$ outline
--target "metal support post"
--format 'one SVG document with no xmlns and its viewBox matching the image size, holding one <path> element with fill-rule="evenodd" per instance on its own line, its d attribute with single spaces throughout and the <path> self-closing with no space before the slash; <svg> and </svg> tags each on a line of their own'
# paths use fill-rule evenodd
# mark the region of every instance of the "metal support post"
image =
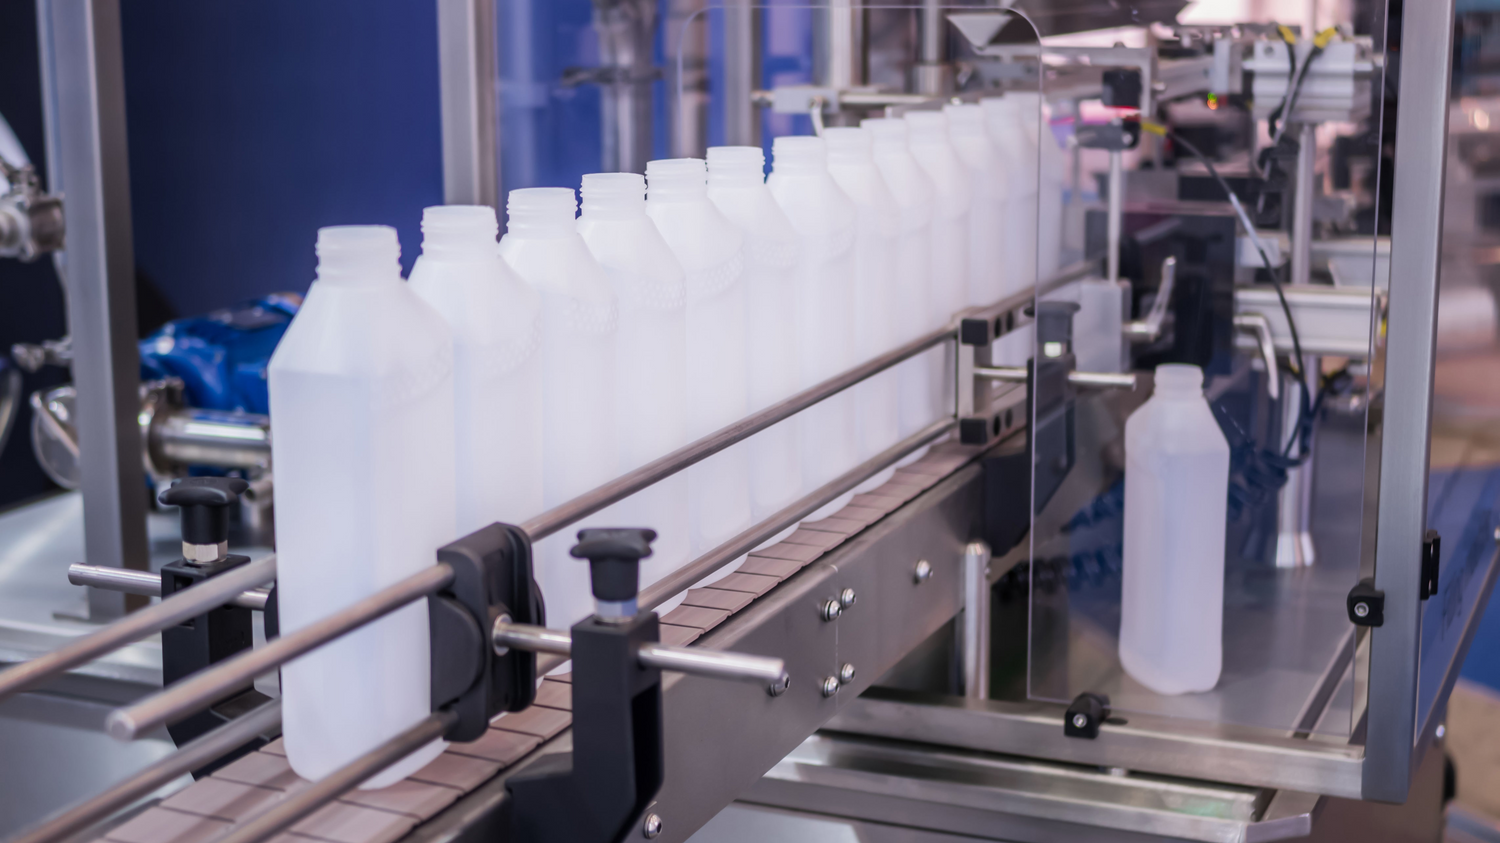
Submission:
<svg viewBox="0 0 1500 843">
<path fill-rule="evenodd" d="M 1300 127 L 1298 136 L 1299 148 L 1295 178 L 1294 208 L 1292 216 L 1291 285 L 1307 285 L 1310 281 L 1311 259 L 1311 245 L 1313 237 L 1313 211 L 1316 193 L 1316 148 L 1315 125 L 1305 123 Z"/>
<path fill-rule="evenodd" d="M 495 0 L 437 0 L 438 21 L 444 193 L 444 203 L 487 205 L 499 209 L 497 84 Z"/>
<path fill-rule="evenodd" d="M 601 94 L 603 143 L 602 170 L 609 172 L 644 172 L 652 147 L 652 86 L 654 72 L 652 52 L 658 8 L 654 0 L 598 0 L 594 5 L 594 26 L 598 36 L 601 65 L 605 73 Z"/>
<path fill-rule="evenodd" d="M 820 86 L 834 89 L 841 92 L 862 86 L 865 78 L 864 65 L 865 54 L 863 0 L 827 0 L 824 4 L 814 9 L 814 76 Z"/>
<path fill-rule="evenodd" d="M 1278 506 L 1278 530 L 1275 561 L 1277 568 L 1294 568 L 1313 565 L 1317 558 L 1311 533 L 1311 508 L 1314 476 L 1313 455 L 1313 440 L 1309 438 L 1306 462 L 1287 471 L 1287 479 L 1279 493 Z M 1303 395 L 1293 377 L 1289 376 L 1286 387 L 1282 392 L 1286 397 L 1284 415 L 1283 440 L 1295 435 Z M 1309 355 L 1304 358 L 1308 395 L 1315 394 L 1320 364 L 1319 358 Z M 1300 452 L 1300 446 L 1295 446 L 1293 452 Z"/>
<path fill-rule="evenodd" d="M 1119 150 L 1110 150 L 1109 157 L 1107 224 L 1107 280 L 1113 284 L 1119 281 L 1120 253 L 1123 210 L 1123 153 Z"/>
<path fill-rule="evenodd" d="M 990 637 L 989 615 L 991 594 L 988 572 L 991 556 L 990 547 L 981 541 L 973 541 L 966 546 L 963 563 L 963 610 L 961 652 L 965 697 L 972 699 L 985 699 L 989 697 Z"/>
<path fill-rule="evenodd" d="M 943 5 L 942 0 L 923 0 L 920 15 L 920 60 L 914 69 L 915 77 L 914 82 L 917 94 L 938 95 L 947 93 L 952 88 L 952 67 L 947 63 Z"/>
<path fill-rule="evenodd" d="M 760 110 L 752 100 L 752 93 L 761 86 L 760 61 L 760 15 L 753 0 L 726 0 L 722 8 L 723 24 L 723 56 L 724 90 L 723 94 L 725 143 L 729 145 L 761 145 Z"/>
<path fill-rule="evenodd" d="M 51 188 L 65 194 L 67 307 L 73 357 L 71 366 L 78 397 L 75 425 L 80 449 L 86 559 L 98 566 L 146 570 L 149 559 L 145 520 L 147 495 L 137 417 L 140 407 L 133 253 L 119 0 L 39 0 L 38 21 L 45 75 L 51 74 L 53 96 L 45 100 L 49 123 L 57 127 L 58 177 Z M 89 591 L 89 618 L 106 621 L 147 603 L 144 597 L 111 591 Z"/>
</svg>

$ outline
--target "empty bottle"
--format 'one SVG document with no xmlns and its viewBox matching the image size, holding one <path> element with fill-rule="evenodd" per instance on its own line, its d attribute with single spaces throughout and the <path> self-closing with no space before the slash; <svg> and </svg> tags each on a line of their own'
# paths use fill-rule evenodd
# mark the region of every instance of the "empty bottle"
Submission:
<svg viewBox="0 0 1500 843">
<path fill-rule="evenodd" d="M 1001 299 L 1015 287 L 1008 279 L 1008 263 L 1004 248 L 1007 203 L 1009 188 L 999 152 L 986 133 L 981 106 L 966 103 L 946 105 L 943 110 L 949 121 L 949 135 L 956 153 L 968 172 L 973 191 L 969 222 L 969 280 L 967 304 L 973 306 L 991 304 Z"/>
<path fill-rule="evenodd" d="M 1125 435 L 1126 460 L 1121 619 L 1119 657 L 1128 675 L 1158 694 L 1177 694 L 1206 691 L 1215 687 L 1221 673 L 1225 537 L 1230 449 L 1203 394 L 1203 373 L 1197 366 L 1170 364 L 1157 367 L 1153 396 L 1127 419 Z"/>
<path fill-rule="evenodd" d="M 576 231 L 576 193 L 570 188 L 523 188 L 508 193 L 508 230 L 499 243 L 498 252 L 511 268 L 540 294 L 542 304 L 543 432 L 544 507 L 553 508 L 614 478 L 619 472 L 615 362 L 616 352 L 617 307 L 609 280 Z M 547 604 L 549 624 L 566 627 L 589 615 L 593 609 L 586 568 L 566 554 L 572 543 L 572 527 L 540 542 L 536 576 Z"/>
<path fill-rule="evenodd" d="M 687 380 L 689 393 L 688 438 L 694 441 L 745 417 L 749 408 L 747 302 L 744 278 L 743 235 L 707 198 L 707 171 L 704 159 L 685 158 L 649 161 L 647 167 L 647 212 L 685 270 L 687 309 Z M 743 447 L 732 447 L 701 462 L 688 471 L 692 492 L 693 552 L 701 555 L 746 528 L 751 520 L 748 451 Z"/>
<path fill-rule="evenodd" d="M 857 208 L 854 254 L 853 339 L 856 362 L 863 362 L 898 346 L 896 255 L 900 231 L 900 208 L 873 160 L 872 132 L 858 127 L 827 128 L 823 136 L 827 149 L 829 174 Z M 898 441 L 899 398 L 896 371 L 883 372 L 853 388 L 859 435 L 859 459 L 869 459 Z M 867 480 L 856 492 L 875 488 L 887 481 L 894 469 L 888 469 Z"/>
<path fill-rule="evenodd" d="M 794 272 L 801 246 L 797 233 L 765 185 L 763 151 L 758 147 L 710 147 L 707 154 L 709 199 L 744 236 L 750 411 L 755 413 L 798 392 L 800 375 L 795 316 L 797 277 Z M 796 424 L 792 421 L 777 424 L 748 440 L 753 516 L 761 520 L 791 503 L 803 493 Z"/>
<path fill-rule="evenodd" d="M 802 248 L 797 269 L 798 297 L 796 304 L 798 347 L 801 360 L 801 386 L 804 390 L 846 370 L 855 362 L 853 311 L 854 245 L 857 231 L 856 208 L 829 174 L 825 142 L 818 137 L 778 136 L 773 143 L 773 169 L 766 184 L 801 238 Z M 856 418 L 852 398 L 846 391 L 823 401 L 800 414 L 804 482 L 809 490 L 825 484 L 854 466 L 858 459 Z M 842 507 L 851 494 L 832 501 L 819 512 L 827 513 Z"/>
<path fill-rule="evenodd" d="M 1010 270 L 1007 295 L 1034 285 L 1037 281 L 1039 152 L 1025 120 L 1017 111 L 1019 98 L 1007 95 L 1003 97 L 985 98 L 980 103 L 987 130 L 1000 156 L 1002 168 L 1007 172 L 1008 197 L 1006 203 L 1003 248 Z"/>
<path fill-rule="evenodd" d="M 646 212 L 645 177 L 634 173 L 603 173 L 583 175 L 578 231 L 609 278 L 618 304 L 617 355 L 617 408 L 611 417 L 620 439 L 621 471 L 629 471 L 674 450 L 687 442 L 687 330 L 685 275 L 682 267 Z M 688 562 L 690 549 L 688 476 L 680 474 L 665 479 L 623 501 L 616 509 L 620 522 L 650 527 L 658 533 L 651 556 L 641 562 L 642 584 L 650 584 Z"/>
<path fill-rule="evenodd" d="M 277 474 L 278 603 L 283 634 L 296 631 L 435 563 L 437 549 L 458 537 L 455 524 L 453 344 L 448 324 L 401 280 L 396 232 L 386 226 L 340 226 L 319 229 L 317 277 L 268 364 L 270 415 L 277 432 L 272 445 Z M 419 600 L 286 664 L 281 670 L 283 731 L 288 759 L 298 775 L 317 781 L 427 717 L 431 709 L 427 604 Z M 373 777 L 363 787 L 384 787 L 421 768 L 443 749 L 438 740 Z"/>
<path fill-rule="evenodd" d="M 932 258 L 931 236 L 935 191 L 932 182 L 913 157 L 908 146 L 908 128 L 905 120 L 890 118 L 865 119 L 860 126 L 871 132 L 873 160 L 897 202 L 900 224 L 896 255 L 896 308 L 898 341 L 907 343 L 940 326 L 942 318 L 931 292 Z M 898 421 L 900 437 L 908 437 L 936 419 L 942 411 L 941 375 L 945 351 L 937 347 L 896 367 L 900 404 Z M 913 456 L 919 458 L 923 450 Z"/>
<path fill-rule="evenodd" d="M 1016 103 L 1016 111 L 1038 153 L 1039 189 L 1037 210 L 1038 222 L 1038 272 L 1042 278 L 1052 277 L 1062 266 L 1063 199 L 1067 184 L 1067 155 L 1051 133 L 1044 112 L 1044 101 L 1040 93 L 1035 91 L 1019 91 L 1006 95 Z"/>
<path fill-rule="evenodd" d="M 933 245 L 932 295 L 944 324 L 968 302 L 969 264 L 969 218 L 972 196 L 969 177 L 948 136 L 948 120 L 941 111 L 911 111 L 905 117 L 909 128 L 909 145 L 913 156 L 932 180 L 935 192 L 932 241 Z"/>
<path fill-rule="evenodd" d="M 497 220 L 490 206 L 454 206 L 426 207 L 422 217 L 423 249 L 410 274 L 410 288 L 444 317 L 453 333 L 454 351 L 457 535 L 463 535 L 497 521 L 517 524 L 542 512 L 543 502 L 540 297 L 506 265 L 496 252 Z"/>
</svg>

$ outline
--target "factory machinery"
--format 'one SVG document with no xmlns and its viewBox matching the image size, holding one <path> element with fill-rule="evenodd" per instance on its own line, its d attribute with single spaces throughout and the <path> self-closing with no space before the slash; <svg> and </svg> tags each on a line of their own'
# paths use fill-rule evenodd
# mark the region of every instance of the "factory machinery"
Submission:
<svg viewBox="0 0 1500 843">
<path fill-rule="evenodd" d="M 726 37 L 724 79 L 713 81 L 729 139 L 780 113 L 827 125 L 1012 91 L 1039 91 L 1045 111 L 1036 216 L 1057 221 L 1057 242 L 1040 235 L 1037 282 L 519 525 L 494 524 L 442 547 L 431 566 L 303 629 L 277 634 L 274 554 L 239 555 L 229 528 L 267 516 L 272 482 L 263 415 L 186 407 L 180 382 L 127 390 L 112 357 L 132 348 L 115 328 L 107 189 L 66 193 L 67 265 L 71 302 L 73 388 L 32 399 L 52 473 L 83 488 L 89 562 L 68 569 L 98 619 L 125 608 L 124 594 L 162 598 L 0 672 L 0 699 L 41 688 L 160 632 L 163 687 L 114 707 L 105 728 L 124 742 L 167 731 L 178 748 L 19 832 L 13 841 L 557 841 L 823 839 L 926 841 L 1436 839 L 1444 821 L 1444 708 L 1496 578 L 1500 487 L 1442 378 L 1444 349 L 1471 354 L 1493 342 L 1494 302 L 1472 255 L 1491 252 L 1482 225 L 1455 242 L 1450 180 L 1474 159 L 1477 104 L 1451 99 L 1454 3 L 1441 0 L 1381 27 L 1179 26 L 1180 4 L 1023 3 L 1007 10 L 879 7 L 837 2 L 819 8 L 819 79 L 762 89 L 749 35 L 773 10 L 732 3 L 704 13 Z M 569 629 L 548 628 L 531 567 L 534 543 L 907 360 L 937 352 L 951 377 L 951 412 L 644 589 L 636 571 L 654 536 L 647 529 L 583 530 L 572 554 L 589 564 L 599 613 Z M 1118 659 L 1125 419 L 1151 395 L 1153 369 L 1163 363 L 1194 363 L 1232 451 L 1221 680 L 1207 693 L 1158 694 L 1127 676 Z M 431 716 L 316 783 L 297 778 L 279 746 L 280 703 L 260 679 L 292 660 L 415 601 L 427 601 L 432 645 Z M 461 69 L 484 68 L 483 3 L 441 3 L 449 201 L 481 201 L 495 186 L 483 95 Z M 157 487 L 193 466 L 219 469 L 163 492 L 181 511 L 182 558 L 153 571 L 132 558 L 128 484 L 142 480 L 137 432 Z M 90 32 L 89 73 L 101 133 L 112 125 L 108 2 L 87 13 L 51 8 L 53 47 Z M 615 155 L 639 148 L 635 77 L 608 74 Z M 907 87 L 872 82 L 889 52 L 890 15 L 904 15 L 918 36 Z M 438 737 L 450 742 L 439 759 L 390 789 L 357 786 Z M 119 167 L 107 142 L 75 134 L 60 159 Z M 1136 25 L 1137 45 L 1068 38 L 1069 32 Z M 813 513 L 893 467 L 891 478 L 817 521 Z M 601 20 L 622 26 L 623 4 L 600 4 Z M 1083 170 L 1103 164 L 1097 203 Z M 163 797 L 152 795 L 189 773 L 196 781 Z M 1467 305 L 1439 316 L 1451 294 Z"/>
</svg>

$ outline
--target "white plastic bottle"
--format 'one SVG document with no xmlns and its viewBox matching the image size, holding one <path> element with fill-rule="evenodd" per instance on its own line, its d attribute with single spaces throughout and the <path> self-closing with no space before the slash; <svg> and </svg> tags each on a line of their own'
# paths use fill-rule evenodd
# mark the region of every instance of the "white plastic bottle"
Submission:
<svg viewBox="0 0 1500 843">
<path fill-rule="evenodd" d="M 435 563 L 437 548 L 455 539 L 453 349 L 450 328 L 401 279 L 396 231 L 386 226 L 342 226 L 319 229 L 317 278 L 268 364 L 268 382 L 277 478 L 278 601 L 283 634 L 296 631 Z M 283 731 L 288 759 L 297 774 L 316 781 L 420 721 L 431 712 L 427 603 L 419 600 L 285 665 L 281 671 Z M 371 779 L 364 788 L 384 787 L 414 772 L 440 753 L 445 743 L 438 740 Z"/>
<path fill-rule="evenodd" d="M 857 208 L 853 285 L 853 339 L 856 362 L 864 362 L 899 345 L 896 318 L 896 256 L 900 230 L 900 208 L 874 162 L 871 131 L 855 127 L 831 127 L 824 131 L 829 173 Z M 896 371 L 887 371 L 856 386 L 853 391 L 859 435 L 859 459 L 869 459 L 898 441 L 899 400 Z M 862 491 L 881 486 L 894 471 L 893 467 L 876 475 L 855 490 Z"/>
<path fill-rule="evenodd" d="M 543 511 L 540 297 L 506 265 L 496 252 L 497 219 L 490 206 L 430 206 L 422 212 L 423 250 L 410 273 L 410 288 L 448 321 L 454 340 L 457 536 L 498 521 L 517 524 Z"/>
<path fill-rule="evenodd" d="M 1003 97 L 985 98 L 980 103 L 986 128 L 1001 158 L 1001 164 L 1007 174 L 1008 197 L 1006 204 L 1003 246 L 1011 272 L 1008 278 L 1007 295 L 1034 285 L 1037 281 L 1039 152 L 1026 122 L 1017 112 L 1018 97 L 1007 95 Z"/>
<path fill-rule="evenodd" d="M 765 185 L 763 151 L 758 147 L 709 147 L 707 154 L 709 199 L 744 236 L 750 411 L 757 412 L 797 392 L 800 374 L 795 315 L 797 291 L 796 266 L 801 247 L 799 236 Z M 768 516 L 799 498 L 803 490 L 796 424 L 790 421 L 774 425 L 748 441 L 753 515 L 757 520 Z"/>
<path fill-rule="evenodd" d="M 909 145 L 913 156 L 932 180 L 935 191 L 933 231 L 932 235 L 933 253 L 932 296 L 939 309 L 939 320 L 945 323 L 967 304 L 969 277 L 969 218 L 972 195 L 970 180 L 949 139 L 947 118 L 941 111 L 910 111 L 905 118 L 909 128 Z"/>
<path fill-rule="evenodd" d="M 682 267 L 646 212 L 645 177 L 634 173 L 601 173 L 582 176 L 582 212 L 577 223 L 579 233 L 608 276 L 618 304 L 617 409 L 611 418 L 620 438 L 621 471 L 630 471 L 679 447 L 687 440 L 687 328 L 685 275 Z M 650 527 L 658 533 L 651 556 L 641 562 L 641 585 L 648 585 L 690 561 L 689 487 L 685 473 L 664 479 L 622 502 L 615 511 L 621 523 Z"/>
<path fill-rule="evenodd" d="M 945 105 L 944 112 L 948 119 L 951 142 L 973 185 L 973 197 L 969 220 L 969 280 L 967 304 L 971 306 L 992 304 L 1005 296 L 1013 285 L 1007 277 L 1008 262 L 1004 250 L 1006 204 L 1009 188 L 999 152 L 985 131 L 982 109 L 976 103 Z"/>
<path fill-rule="evenodd" d="M 1067 185 L 1067 155 L 1051 133 L 1044 112 L 1045 105 L 1041 94 L 1035 91 L 1022 91 L 1007 95 L 1016 102 L 1016 111 L 1038 153 L 1039 171 L 1038 220 L 1038 270 L 1042 279 L 1054 275 L 1062 266 L 1063 216 L 1063 198 Z"/>
<path fill-rule="evenodd" d="M 744 279 L 743 235 L 707 198 L 707 165 L 702 158 L 651 160 L 647 165 L 647 212 L 686 271 L 687 327 L 688 439 L 696 440 L 743 418 L 749 409 L 747 303 Z M 694 555 L 706 552 L 749 526 L 751 519 L 748 449 L 733 446 L 690 468 Z"/>
<path fill-rule="evenodd" d="M 773 141 L 773 169 L 767 181 L 768 188 L 801 237 L 802 250 L 797 270 L 798 296 L 796 311 L 799 354 L 801 358 L 801 388 L 806 389 L 844 371 L 854 363 L 853 318 L 854 247 L 857 229 L 855 206 L 828 173 L 825 141 L 817 137 L 783 136 Z M 826 399 L 800 414 L 804 484 L 811 491 L 853 467 L 858 459 L 856 418 L 852 398 L 847 391 Z M 851 494 L 832 501 L 819 512 L 828 513 L 842 507 Z"/>
<path fill-rule="evenodd" d="M 1221 672 L 1225 537 L 1230 449 L 1203 394 L 1203 374 L 1197 366 L 1170 364 L 1157 367 L 1153 396 L 1127 419 L 1122 599 L 1119 655 L 1125 671 L 1144 686 L 1163 695 L 1208 691 L 1216 685 Z"/>
<path fill-rule="evenodd" d="M 896 254 L 896 309 L 898 342 L 906 343 L 939 326 L 940 316 L 931 295 L 931 234 L 935 191 L 931 180 L 912 157 L 908 144 L 908 129 L 905 120 L 890 118 L 865 119 L 860 126 L 872 133 L 872 157 L 898 205 L 900 225 Z M 900 437 L 908 437 L 936 419 L 940 412 L 941 392 L 937 377 L 945 351 L 939 347 L 897 367 Z"/>
<path fill-rule="evenodd" d="M 619 473 L 619 444 L 615 421 L 617 305 L 607 277 L 575 229 L 576 195 L 571 188 L 526 188 L 509 191 L 507 207 L 509 224 L 497 250 L 507 264 L 542 296 L 542 322 L 544 507 L 555 507 L 612 479 Z M 592 525 L 587 521 L 540 542 L 536 574 L 547 604 L 549 625 L 567 627 L 593 612 L 587 565 L 567 555 L 577 529 Z"/>
</svg>

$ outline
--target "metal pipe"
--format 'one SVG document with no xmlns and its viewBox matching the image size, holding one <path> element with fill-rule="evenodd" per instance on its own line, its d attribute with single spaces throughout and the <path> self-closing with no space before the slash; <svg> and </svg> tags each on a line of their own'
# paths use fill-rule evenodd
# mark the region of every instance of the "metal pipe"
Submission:
<svg viewBox="0 0 1500 843">
<path fill-rule="evenodd" d="M 1123 153 L 1119 150 L 1110 150 L 1109 157 L 1108 192 L 1107 203 L 1107 279 L 1110 283 L 1116 283 L 1119 279 L 1121 236 L 1123 209 Z"/>
<path fill-rule="evenodd" d="M 192 675 L 167 688 L 128 707 L 112 711 L 106 721 L 107 732 L 118 740 L 132 740 L 160 726 L 174 722 L 211 704 L 233 690 L 249 684 L 256 678 L 322 645 L 449 585 L 454 575 L 450 566 L 441 563 L 422 570 L 314 623 Z M 224 574 L 183 593 L 190 594 L 232 574 Z"/>
<path fill-rule="evenodd" d="M 743 419 L 554 508 L 520 525 L 534 543 L 565 527 L 731 446 L 815 404 L 954 337 L 956 328 L 949 326 L 934 331 Z"/>
<path fill-rule="evenodd" d="M 676 594 L 692 586 L 838 497 L 877 473 L 958 426 L 956 418 L 944 418 L 882 452 L 742 532 L 693 562 L 673 572 L 642 591 L 639 600 L 640 611 L 654 609 Z"/>
<path fill-rule="evenodd" d="M 438 0 L 437 8 L 444 199 L 445 204 L 479 204 L 502 209 L 498 179 L 497 44 L 498 31 L 495 18 L 495 0 Z"/>
<path fill-rule="evenodd" d="M 961 654 L 964 676 L 964 695 L 971 699 L 987 699 L 989 695 L 990 629 L 990 603 L 991 593 L 988 575 L 991 551 L 988 545 L 982 541 L 973 541 L 966 545 L 963 564 L 964 612 L 961 633 Z"/>
<path fill-rule="evenodd" d="M 1068 373 L 1068 382 L 1076 386 L 1110 388 L 1127 388 L 1133 390 L 1137 387 L 1137 376 L 1133 373 L 1112 373 L 1072 371 Z M 1010 383 L 1026 383 L 1028 379 L 1028 370 L 1024 367 L 975 367 L 974 372 L 975 376 Z"/>
<path fill-rule="evenodd" d="M 226 603 L 245 590 L 273 580 L 275 576 L 275 556 L 270 556 L 220 575 L 132 614 L 57 650 L 0 672 L 0 700 L 30 688 L 50 678 L 151 634 L 175 625 Z"/>
<path fill-rule="evenodd" d="M 642 645 L 638 653 L 639 661 L 643 666 L 712 678 L 762 682 L 774 691 L 785 690 L 789 680 L 784 661 L 778 658 L 699 648 L 676 647 L 660 644 Z"/>
<path fill-rule="evenodd" d="M 149 596 L 159 597 L 161 592 L 161 579 L 159 574 L 75 563 L 69 566 L 68 579 L 71 584 Z M 251 589 L 240 593 L 228 601 L 228 605 L 260 611 L 265 609 L 270 592 L 259 589 Z"/>
<path fill-rule="evenodd" d="M 1310 284 L 1311 262 L 1311 248 L 1313 236 L 1313 210 L 1316 192 L 1316 146 L 1315 125 L 1309 123 L 1302 126 L 1299 135 L 1299 147 L 1294 188 L 1294 207 L 1292 215 L 1291 248 L 1291 285 L 1300 285 Z M 1290 110 L 1285 119 L 1290 123 Z"/>
<path fill-rule="evenodd" d="M 445 734 L 457 719 L 456 713 L 444 710 L 433 713 L 416 724 L 304 789 L 295 792 L 266 811 L 235 827 L 215 843 L 256 843 L 270 838 L 311 814 Z"/>
<path fill-rule="evenodd" d="M 50 843 L 68 838 L 180 776 L 195 770 L 256 738 L 279 728 L 281 723 L 281 704 L 279 700 L 271 700 L 244 715 L 200 737 L 92 798 L 59 810 L 37 825 L 6 841 L 6 843 Z"/>
<path fill-rule="evenodd" d="M 784 660 L 778 658 L 698 648 L 677 647 L 660 644 L 645 644 L 638 651 L 639 663 L 644 666 L 714 678 L 760 681 L 773 688 L 785 688 L 787 677 Z M 561 655 L 571 655 L 571 633 L 566 631 L 510 622 L 506 616 L 495 621 L 491 635 L 496 655 L 504 655 L 510 648 Z"/>
</svg>

